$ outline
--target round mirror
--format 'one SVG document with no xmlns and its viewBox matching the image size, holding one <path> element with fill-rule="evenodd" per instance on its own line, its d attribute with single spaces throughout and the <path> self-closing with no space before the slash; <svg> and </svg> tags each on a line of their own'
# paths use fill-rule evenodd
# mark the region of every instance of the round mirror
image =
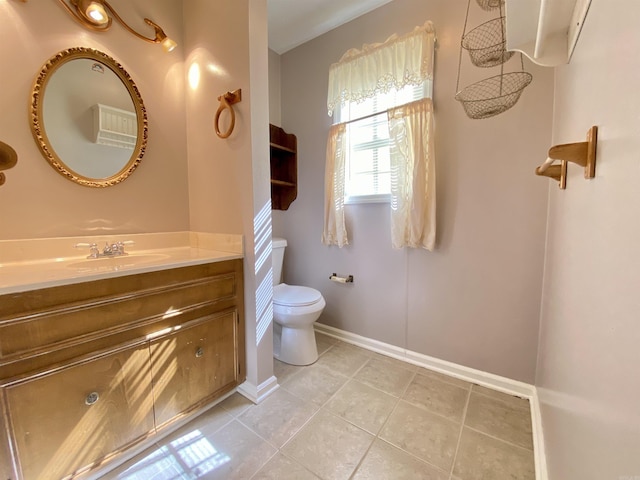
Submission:
<svg viewBox="0 0 640 480">
<path fill-rule="evenodd" d="M 147 116 L 140 93 L 128 73 L 110 56 L 93 49 L 78 47 L 64 50 L 48 60 L 39 73 L 34 86 L 31 100 L 31 129 L 42 154 L 60 174 L 79 184 L 92 187 L 104 187 L 114 185 L 124 180 L 135 170 L 144 155 L 147 139 Z"/>
</svg>

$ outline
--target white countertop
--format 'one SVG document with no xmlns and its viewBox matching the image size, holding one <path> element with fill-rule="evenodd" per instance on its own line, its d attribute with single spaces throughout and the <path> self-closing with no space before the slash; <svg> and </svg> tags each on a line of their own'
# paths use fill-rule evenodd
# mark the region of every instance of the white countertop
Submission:
<svg viewBox="0 0 640 480">
<path fill-rule="evenodd" d="M 242 236 L 207 234 L 192 232 L 177 232 L 179 233 L 125 235 L 109 237 L 105 242 L 132 240 L 136 243 L 127 247 L 128 255 L 93 259 L 86 258 L 89 251 L 77 250 L 72 247 L 77 243 L 99 243 L 97 239 L 86 237 L 9 241 L 0 241 L 0 250 L 3 254 L 0 258 L 0 295 L 122 276 L 234 259 L 242 258 Z M 51 254 L 56 248 L 68 255 L 55 257 Z"/>
</svg>

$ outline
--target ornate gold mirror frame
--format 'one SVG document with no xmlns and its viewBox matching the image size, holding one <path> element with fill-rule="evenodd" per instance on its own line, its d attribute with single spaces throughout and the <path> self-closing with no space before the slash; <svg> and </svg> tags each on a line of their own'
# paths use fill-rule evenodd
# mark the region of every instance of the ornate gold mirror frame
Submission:
<svg viewBox="0 0 640 480">
<path fill-rule="evenodd" d="M 146 150 L 148 131 L 148 123 L 146 111 L 139 90 L 126 70 L 110 56 L 97 50 L 81 47 L 75 47 L 61 51 L 49 59 L 44 65 L 38 74 L 33 86 L 30 109 L 32 133 L 41 152 L 45 158 L 57 172 L 72 181 L 85 186 L 101 188 L 114 185 L 123 181 L 137 168 Z M 130 157 L 127 163 L 117 173 L 101 178 L 96 178 L 80 173 L 69 167 L 54 149 L 48 136 L 44 123 L 43 107 L 48 84 L 54 73 L 59 70 L 62 66 L 75 59 L 86 59 L 93 60 L 109 68 L 121 81 L 132 100 L 135 111 L 137 126 L 137 137 Z"/>
</svg>

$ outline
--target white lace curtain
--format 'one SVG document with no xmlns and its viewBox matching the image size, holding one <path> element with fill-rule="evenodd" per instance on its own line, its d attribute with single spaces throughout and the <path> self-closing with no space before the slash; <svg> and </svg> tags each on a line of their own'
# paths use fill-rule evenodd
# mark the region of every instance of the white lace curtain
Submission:
<svg viewBox="0 0 640 480">
<path fill-rule="evenodd" d="M 391 143 L 390 155 L 391 167 L 391 239 L 393 248 L 411 247 L 433 250 L 435 243 L 436 219 L 434 140 L 433 102 L 430 97 L 388 110 L 389 128 Z"/>
<path fill-rule="evenodd" d="M 322 242 L 326 245 L 336 245 L 340 247 L 349 244 L 346 228 L 344 212 L 346 133 L 346 125 L 343 123 L 334 125 L 330 129 L 326 152 L 325 185 L 324 224 Z"/>
<path fill-rule="evenodd" d="M 387 113 L 391 146 L 390 150 L 391 168 L 391 230 L 392 246 L 396 248 L 409 247 L 433 250 L 435 243 L 435 176 L 433 104 L 431 98 L 425 98 L 404 105 L 389 109 Z M 356 102 L 394 88 L 401 88 L 409 84 L 418 85 L 428 79 L 432 79 L 435 33 L 432 23 L 428 21 L 425 25 L 402 37 L 392 36 L 383 44 L 365 45 L 361 51 L 351 50 L 346 53 L 341 61 L 331 67 L 329 84 L 328 107 L 330 114 L 335 106 L 347 102 Z M 344 212 L 345 157 L 347 153 L 346 129 L 345 122 L 331 127 L 327 144 L 325 179 L 325 212 L 322 242 L 326 245 L 344 246 L 349 244 Z"/>
<path fill-rule="evenodd" d="M 330 116 L 337 105 L 353 102 L 358 102 L 382 92 L 388 92 L 393 88 L 400 89 L 407 85 L 419 85 L 426 79 L 432 79 L 435 36 L 435 31 L 432 22 L 428 21 L 422 26 L 417 27 L 411 32 L 402 36 L 394 34 L 383 43 L 364 45 L 361 50 L 355 49 L 348 50 L 339 61 L 330 67 L 327 105 Z"/>
</svg>

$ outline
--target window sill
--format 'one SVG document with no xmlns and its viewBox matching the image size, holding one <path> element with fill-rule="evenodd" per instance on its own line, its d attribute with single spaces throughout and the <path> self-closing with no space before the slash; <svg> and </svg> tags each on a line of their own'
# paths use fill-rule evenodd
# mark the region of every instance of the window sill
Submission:
<svg viewBox="0 0 640 480">
<path fill-rule="evenodd" d="M 391 194 L 377 194 L 375 195 L 362 195 L 345 197 L 344 205 L 349 205 L 358 204 L 379 203 L 390 203 L 391 199 Z"/>
</svg>

